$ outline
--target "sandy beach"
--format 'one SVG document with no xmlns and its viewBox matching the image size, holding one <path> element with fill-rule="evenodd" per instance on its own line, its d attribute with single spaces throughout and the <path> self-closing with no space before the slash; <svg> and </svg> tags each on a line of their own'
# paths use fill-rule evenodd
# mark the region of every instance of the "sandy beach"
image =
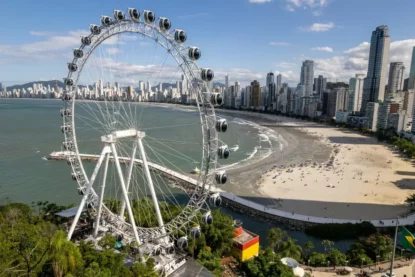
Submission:
<svg viewBox="0 0 415 277">
<path fill-rule="evenodd" d="M 225 189 L 254 201 L 269 205 L 271 207 L 306 215 L 356 219 L 381 219 L 392 218 L 406 213 L 408 208 L 403 202 L 409 194 L 415 192 L 415 172 L 410 161 L 406 161 L 386 145 L 378 142 L 376 138 L 361 135 L 348 129 L 331 127 L 311 122 L 276 116 L 236 111 L 226 111 L 225 114 L 246 118 L 276 131 L 288 142 L 282 150 L 259 162 L 244 167 L 229 170 L 232 185 L 227 185 Z"/>
<path fill-rule="evenodd" d="M 331 146 L 333 150 L 329 160 L 324 163 L 319 163 L 310 159 L 305 159 L 303 163 L 280 169 L 276 168 L 267 171 L 258 182 L 260 188 L 264 193 L 273 197 L 339 202 L 356 203 L 390 204 L 392 205 L 403 204 L 408 194 L 414 191 L 415 185 L 415 174 L 412 163 L 404 160 L 396 154 L 387 146 L 378 142 L 376 138 L 364 136 L 346 129 L 330 128 L 310 122 L 298 122 L 293 121 L 280 123 L 284 126 L 293 126 L 315 137 L 323 143 Z"/>
</svg>

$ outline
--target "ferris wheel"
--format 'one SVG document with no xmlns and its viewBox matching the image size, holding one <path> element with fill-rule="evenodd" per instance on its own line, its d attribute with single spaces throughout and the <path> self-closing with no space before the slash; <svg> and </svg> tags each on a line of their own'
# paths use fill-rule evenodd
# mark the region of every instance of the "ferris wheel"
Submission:
<svg viewBox="0 0 415 277">
<path fill-rule="evenodd" d="M 217 168 L 217 159 L 229 157 L 228 147 L 218 139 L 218 133 L 226 131 L 228 126 L 226 119 L 216 117 L 214 107 L 222 104 L 222 95 L 209 89 L 214 74 L 211 69 L 198 67 L 196 63 L 201 57 L 201 50 L 197 47 L 184 45 L 188 35 L 181 29 L 171 30 L 171 21 L 163 16 L 157 19 L 154 12 L 146 10 L 142 12 L 130 7 L 127 12 L 114 10 L 113 17 L 101 16 L 101 25 L 90 25 L 89 34 L 81 37 L 80 47 L 73 50 L 73 60 L 68 63 L 68 74 L 64 81 L 63 107 L 60 112 L 63 119 L 62 131 L 65 138 L 63 145 L 72 173 L 72 179 L 77 182 L 81 202 L 67 236 L 70 240 L 80 222 L 80 216 L 85 209 L 91 210 L 94 215 L 94 222 L 92 236 L 96 238 L 106 233 L 114 234 L 120 240 L 136 245 L 148 255 L 168 255 L 174 252 L 175 247 L 186 249 L 189 239 L 201 236 L 201 224 L 211 224 L 213 220 L 208 204 L 218 206 L 221 202 L 218 188 L 228 180 L 226 172 Z M 161 108 L 144 102 L 161 101 L 165 101 L 195 104 L 195 109 L 180 111 Z M 165 88 L 162 84 L 176 81 L 176 86 Z M 189 169 L 200 167 L 194 171 L 195 175 L 189 175 Z"/>
</svg>

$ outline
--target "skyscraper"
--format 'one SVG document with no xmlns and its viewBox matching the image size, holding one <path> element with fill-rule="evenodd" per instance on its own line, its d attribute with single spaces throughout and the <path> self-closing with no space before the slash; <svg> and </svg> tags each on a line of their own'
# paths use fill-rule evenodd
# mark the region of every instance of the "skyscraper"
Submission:
<svg viewBox="0 0 415 277">
<path fill-rule="evenodd" d="M 305 86 L 305 96 L 309 96 L 311 95 L 313 91 L 314 71 L 313 67 L 314 63 L 312 60 L 306 60 L 304 61 L 303 61 L 301 69 L 300 84 Z"/>
<path fill-rule="evenodd" d="M 364 88 L 362 105 L 361 109 L 363 113 L 366 108 L 366 104 L 370 102 L 374 102 L 383 101 L 385 96 L 385 89 L 386 75 L 387 65 L 389 57 L 389 53 L 390 39 L 388 27 L 387 25 L 383 25 L 378 27 L 372 32 L 368 67 L 367 76 L 364 82 Z"/>
<path fill-rule="evenodd" d="M 415 47 L 413 47 L 411 63 L 410 70 L 409 78 L 408 83 L 408 89 L 414 89 L 415 87 Z"/>
<path fill-rule="evenodd" d="M 327 78 L 325 78 L 321 75 L 319 75 L 318 78 L 315 78 L 315 91 L 319 99 L 322 100 L 323 96 L 323 93 L 326 89 Z"/>
<path fill-rule="evenodd" d="M 275 100 L 276 87 L 275 86 L 275 77 L 273 72 L 269 72 L 267 75 L 266 83 L 268 96 L 267 103 L 267 105 L 268 109 L 272 109 L 273 103 Z"/>
<path fill-rule="evenodd" d="M 276 86 L 279 88 L 283 87 L 282 86 L 282 74 L 278 74 L 276 80 Z"/>
<path fill-rule="evenodd" d="M 390 64 L 389 74 L 388 85 L 388 94 L 392 95 L 399 91 L 403 89 L 403 83 L 404 79 L 403 76 L 405 68 L 402 62 L 393 62 L 391 63 Z"/>
<path fill-rule="evenodd" d="M 261 88 L 260 84 L 257 80 L 253 80 L 255 81 L 251 82 L 251 107 L 252 105 L 255 109 L 256 108 L 260 107 L 261 103 Z"/>
<path fill-rule="evenodd" d="M 349 97 L 347 110 L 350 112 L 357 112 L 361 110 L 362 100 L 364 78 L 364 75 L 362 74 L 356 74 L 356 78 L 350 78 L 349 85 Z"/>
</svg>

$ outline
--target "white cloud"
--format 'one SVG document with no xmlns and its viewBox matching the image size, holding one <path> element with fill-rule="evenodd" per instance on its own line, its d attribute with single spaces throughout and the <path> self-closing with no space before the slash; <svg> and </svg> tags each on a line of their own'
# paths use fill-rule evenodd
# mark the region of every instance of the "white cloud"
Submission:
<svg viewBox="0 0 415 277">
<path fill-rule="evenodd" d="M 290 68 L 296 65 L 295 63 L 283 62 L 280 63 L 276 65 L 277 67 L 286 68 Z"/>
<path fill-rule="evenodd" d="M 258 4 L 267 3 L 271 2 L 273 0 L 249 0 L 250 3 L 254 3 Z"/>
<path fill-rule="evenodd" d="M 293 12 L 297 9 L 305 9 L 303 10 L 311 9 L 312 11 L 312 15 L 317 16 L 323 15 L 321 9 L 327 6 L 328 2 L 327 0 L 286 0 L 287 3 L 286 8 L 288 11 Z"/>
<path fill-rule="evenodd" d="M 314 51 L 318 51 L 329 52 L 329 53 L 333 52 L 333 49 L 330 47 L 325 46 L 323 47 L 315 47 L 311 49 Z"/>
<path fill-rule="evenodd" d="M 367 74 L 368 61 L 369 57 L 370 43 L 366 42 L 363 42 L 358 45 L 344 51 L 344 55 L 335 56 L 325 59 L 313 59 L 315 63 L 315 74 L 317 75 L 321 74 L 333 80 L 339 79 L 337 80 L 347 81 L 351 77 L 355 76 L 355 74 Z M 406 40 L 395 41 L 390 44 L 389 59 L 388 63 L 393 62 L 403 62 L 406 68 L 405 73 L 405 77 L 408 77 L 410 65 L 411 62 L 412 50 L 415 45 L 415 39 L 408 39 Z"/>
<path fill-rule="evenodd" d="M 335 24 L 333 22 L 330 22 L 326 23 L 313 23 L 312 25 L 305 27 L 299 27 L 299 29 L 303 31 L 318 32 L 323 32 L 328 31 L 334 27 L 335 27 Z"/>
<path fill-rule="evenodd" d="M 287 5 L 286 8 L 288 11 L 293 12 L 296 10 L 290 5 Z"/>
<path fill-rule="evenodd" d="M 320 10 L 316 10 L 312 12 L 312 15 L 315 16 L 319 16 L 323 15 L 323 12 Z"/>
<path fill-rule="evenodd" d="M 265 75 L 262 73 L 255 72 L 249 69 L 241 68 L 230 68 L 226 69 L 216 69 L 215 72 L 215 80 L 219 82 L 223 82 L 224 84 L 225 76 L 229 75 L 231 83 L 236 81 L 240 82 L 242 86 L 245 86 L 249 84 L 254 80 L 258 80 L 259 82 L 263 82 Z"/>
<path fill-rule="evenodd" d="M 276 71 L 276 74 L 281 74 L 282 76 L 282 82 L 291 84 L 292 85 L 293 85 L 299 82 L 299 74 L 298 72 L 294 72 L 290 70 L 288 71 Z"/>
<path fill-rule="evenodd" d="M 105 50 L 107 54 L 112 55 L 114 55 L 118 53 L 123 52 L 118 48 L 108 48 Z"/>
<path fill-rule="evenodd" d="M 30 35 L 35 36 L 51 36 L 52 34 L 51 32 L 43 31 L 30 31 Z"/>
<path fill-rule="evenodd" d="M 276 46 L 289 46 L 290 44 L 286 42 L 270 42 L 269 45 Z"/>
</svg>

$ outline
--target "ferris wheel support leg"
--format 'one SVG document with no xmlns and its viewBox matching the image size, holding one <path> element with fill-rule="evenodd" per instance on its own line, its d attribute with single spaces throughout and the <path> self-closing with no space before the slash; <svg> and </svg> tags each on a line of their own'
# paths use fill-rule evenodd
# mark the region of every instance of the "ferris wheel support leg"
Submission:
<svg viewBox="0 0 415 277">
<path fill-rule="evenodd" d="M 161 228 L 162 233 L 165 234 L 165 230 L 164 225 L 159 206 L 157 197 L 154 188 L 147 161 L 144 148 L 142 142 L 142 138 L 138 139 L 138 143 L 140 151 L 141 158 L 143 162 L 143 168 L 144 168 L 147 181 L 152 197 L 153 202 L 157 217 L 158 223 Z"/>
<path fill-rule="evenodd" d="M 93 184 L 98 173 L 104 158 L 107 153 L 109 153 L 110 149 L 108 146 L 105 146 L 102 151 L 96 166 L 92 175 L 89 181 L 85 194 L 82 199 L 79 207 L 76 214 L 73 222 L 67 236 L 68 240 L 70 240 L 72 236 L 81 214 L 85 205 L 87 199 L 91 190 Z"/>
<path fill-rule="evenodd" d="M 98 233 L 99 226 L 101 215 L 102 210 L 103 200 L 105 189 L 107 174 L 109 159 L 109 153 L 107 153 L 106 156 L 105 163 L 104 172 L 101 190 L 100 192 L 98 209 L 95 226 L 94 232 L 94 236 L 96 237 Z"/>
<path fill-rule="evenodd" d="M 136 241 L 137 244 L 140 245 L 140 242 L 135 222 L 133 214 L 129 200 L 128 193 L 126 189 L 124 179 L 119 161 L 118 156 L 115 145 L 114 143 L 111 143 L 111 148 L 117 170 L 119 177 L 124 197 L 125 202 L 129 217 L 133 230 Z"/>
<path fill-rule="evenodd" d="M 134 146 L 133 149 L 129 166 L 127 179 L 126 186 L 127 193 L 129 192 L 129 188 L 131 180 L 132 172 L 135 160 L 135 156 L 137 147 L 137 142 L 134 142 Z M 124 219 L 125 208 L 126 204 L 124 199 L 122 199 L 119 215 L 123 221 Z"/>
</svg>

